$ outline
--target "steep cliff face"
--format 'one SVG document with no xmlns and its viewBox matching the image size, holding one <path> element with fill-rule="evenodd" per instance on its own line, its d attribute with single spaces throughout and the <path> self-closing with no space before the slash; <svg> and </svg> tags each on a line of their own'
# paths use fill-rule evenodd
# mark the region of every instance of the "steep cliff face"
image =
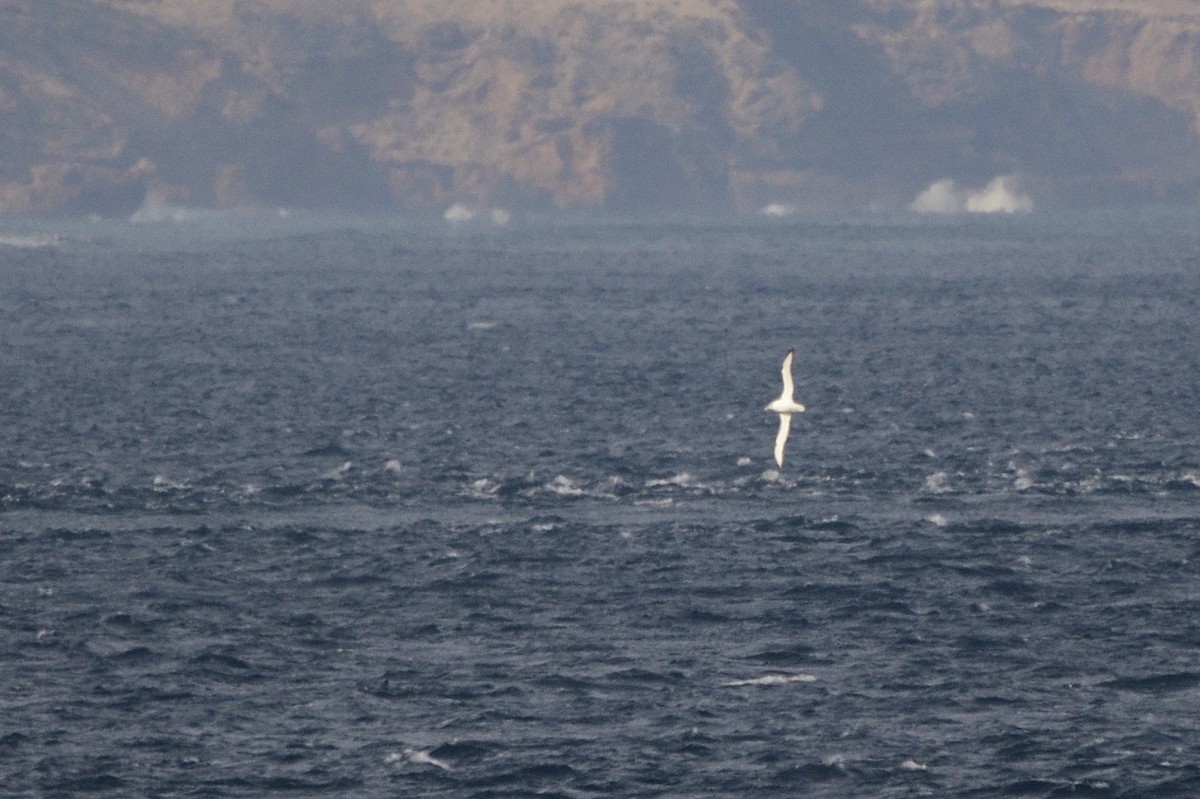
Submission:
<svg viewBox="0 0 1200 799">
<path fill-rule="evenodd" d="M 361 144 L 376 163 L 387 164 L 398 196 L 447 197 L 464 193 L 480 200 L 506 200 L 513 195 L 559 207 L 634 206 L 655 201 L 656 187 L 665 187 L 674 205 L 724 203 L 728 159 L 771 144 L 778 131 L 797 131 L 820 101 L 807 86 L 744 29 L 745 20 L 732 3 L 524 2 L 466 2 L 422 2 L 373 6 L 382 31 L 414 58 L 414 90 L 377 116 L 329 132 Z"/>
<path fill-rule="evenodd" d="M 984 164 L 987 170 L 1021 172 L 1040 184 L 1042 193 L 1086 202 L 1103 201 L 1111 194 L 1138 199 L 1194 199 L 1199 185 L 1197 103 L 1200 93 L 1200 4 L 1182 2 L 1141 3 L 1119 0 L 873 0 L 874 18 L 854 21 L 856 35 L 886 58 L 886 70 L 901 80 L 920 110 L 926 131 L 959 129 L 962 133 L 947 155 L 961 173 Z"/>
<path fill-rule="evenodd" d="M 752 209 L 767 202 L 899 207 L 936 179 L 980 180 L 1017 173 L 1042 199 L 1078 203 L 1128 199 L 1200 200 L 1200 4 L 1184 0 L 795 0 L 341 0 L 0 0 L 0 212 L 125 213 L 148 192 L 195 205 L 275 205 L 439 211 L 453 201 L 513 207 L 647 211 Z"/>
</svg>

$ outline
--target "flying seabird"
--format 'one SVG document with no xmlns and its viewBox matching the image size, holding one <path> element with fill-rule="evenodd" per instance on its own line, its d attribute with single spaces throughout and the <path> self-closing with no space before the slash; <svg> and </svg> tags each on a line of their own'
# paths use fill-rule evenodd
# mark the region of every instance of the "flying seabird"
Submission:
<svg viewBox="0 0 1200 799">
<path fill-rule="evenodd" d="M 792 364 L 794 349 L 790 349 L 782 362 L 782 376 L 783 388 L 780 396 L 767 405 L 763 410 L 778 412 L 780 424 L 775 442 L 774 453 L 775 461 L 781 470 L 783 463 L 784 447 L 789 433 L 792 413 L 805 412 L 805 406 L 794 401 L 794 385 L 792 377 Z"/>
</svg>

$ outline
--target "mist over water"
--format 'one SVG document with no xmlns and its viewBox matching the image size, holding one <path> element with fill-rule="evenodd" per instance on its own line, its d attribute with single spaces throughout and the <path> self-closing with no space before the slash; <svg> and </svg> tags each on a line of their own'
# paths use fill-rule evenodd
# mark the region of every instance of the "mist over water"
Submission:
<svg viewBox="0 0 1200 799">
<path fill-rule="evenodd" d="M 1189 796 L 1199 787 L 1196 569 L 1200 472 L 1197 221 L 1190 213 L 904 215 L 814 219 L 792 209 L 733 224 L 555 224 L 483 217 L 424 226 L 298 213 L 165 214 L 153 221 L 11 224 L 0 236 L 0 686 L 0 782 L 9 796 L 634 796 Z M 780 357 L 794 346 L 797 402 L 784 470 L 772 462 Z"/>
</svg>

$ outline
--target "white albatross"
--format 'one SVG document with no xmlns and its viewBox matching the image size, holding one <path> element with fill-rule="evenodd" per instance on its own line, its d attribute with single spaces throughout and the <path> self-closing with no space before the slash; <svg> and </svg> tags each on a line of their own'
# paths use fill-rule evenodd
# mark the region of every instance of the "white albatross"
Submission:
<svg viewBox="0 0 1200 799">
<path fill-rule="evenodd" d="M 784 448 L 789 434 L 792 414 L 805 411 L 805 406 L 794 401 L 794 385 L 792 375 L 792 364 L 794 349 L 790 349 L 782 362 L 782 376 L 783 388 L 780 396 L 769 403 L 763 410 L 779 413 L 779 429 L 775 440 L 774 455 L 778 467 L 782 470 L 784 454 Z"/>
</svg>

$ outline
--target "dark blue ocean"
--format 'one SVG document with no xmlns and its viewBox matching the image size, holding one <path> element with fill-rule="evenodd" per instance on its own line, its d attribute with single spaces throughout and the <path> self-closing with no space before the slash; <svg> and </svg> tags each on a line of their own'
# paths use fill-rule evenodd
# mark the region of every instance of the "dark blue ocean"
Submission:
<svg viewBox="0 0 1200 799">
<path fill-rule="evenodd" d="M 504 227 L 423 225 L 312 216 L 199 215 L 155 223 L 3 221 L 0 232 L 0 794 L 6 797 L 1197 797 L 1200 786 L 1200 214 L 1149 212 L 1001 217 L 874 216 L 700 224 L 514 222 Z M 772 460 L 780 359 L 794 346 L 798 401 L 783 471 Z"/>
</svg>

